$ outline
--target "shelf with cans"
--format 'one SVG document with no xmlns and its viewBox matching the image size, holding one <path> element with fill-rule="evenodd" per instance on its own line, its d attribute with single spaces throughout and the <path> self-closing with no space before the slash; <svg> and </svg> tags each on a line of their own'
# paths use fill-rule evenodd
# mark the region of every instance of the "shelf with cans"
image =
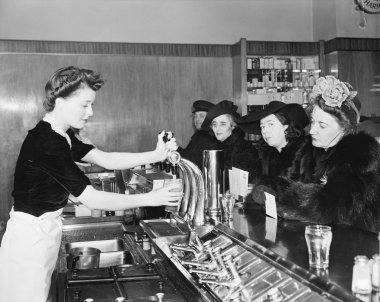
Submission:
<svg viewBox="0 0 380 302">
<path fill-rule="evenodd" d="M 301 57 L 291 56 L 286 57 L 266 56 L 247 56 L 247 90 L 252 91 L 265 88 L 268 89 L 276 89 L 281 92 L 288 91 L 294 89 L 304 89 L 313 86 L 320 73 L 318 56 L 305 56 Z"/>
<path fill-rule="evenodd" d="M 274 100 L 281 101 L 287 103 L 298 103 L 304 105 L 308 103 L 308 96 L 316 80 L 320 76 L 319 61 L 318 56 L 288 56 L 284 57 L 276 56 L 247 56 L 247 83 L 248 105 L 264 105 Z"/>
</svg>

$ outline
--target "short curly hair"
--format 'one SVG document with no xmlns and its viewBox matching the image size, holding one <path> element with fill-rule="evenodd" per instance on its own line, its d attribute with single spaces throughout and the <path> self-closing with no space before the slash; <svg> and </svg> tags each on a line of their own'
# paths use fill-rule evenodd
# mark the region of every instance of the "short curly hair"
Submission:
<svg viewBox="0 0 380 302">
<path fill-rule="evenodd" d="M 287 141 L 297 138 L 304 135 L 305 133 L 303 129 L 301 129 L 298 127 L 297 126 L 293 120 L 288 117 L 284 113 L 280 112 L 273 113 L 283 126 L 284 125 L 288 125 L 288 127 L 285 131 L 285 137 Z"/>
<path fill-rule="evenodd" d="M 48 81 L 45 86 L 45 99 L 43 103 L 43 108 L 48 112 L 54 111 L 56 99 L 60 97 L 63 98 L 67 97 L 82 87 L 87 86 L 93 90 L 97 91 L 104 85 L 104 81 L 99 74 L 93 71 L 88 69 L 84 69 L 72 66 L 68 66 L 57 70 Z"/>
</svg>

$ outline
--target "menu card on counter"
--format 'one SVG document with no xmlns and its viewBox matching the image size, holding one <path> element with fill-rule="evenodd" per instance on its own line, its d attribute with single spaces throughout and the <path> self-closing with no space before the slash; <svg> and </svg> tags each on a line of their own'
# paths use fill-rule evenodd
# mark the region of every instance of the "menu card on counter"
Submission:
<svg viewBox="0 0 380 302">
<path fill-rule="evenodd" d="M 229 172 L 229 182 L 230 192 L 234 197 L 237 201 L 239 199 L 239 195 L 242 196 L 246 196 L 248 192 L 248 180 L 249 172 L 233 167 L 232 168 Z"/>
<path fill-rule="evenodd" d="M 265 203 L 266 215 L 271 217 L 277 219 L 277 210 L 276 205 L 275 196 L 266 192 L 264 192 L 265 196 Z"/>
</svg>

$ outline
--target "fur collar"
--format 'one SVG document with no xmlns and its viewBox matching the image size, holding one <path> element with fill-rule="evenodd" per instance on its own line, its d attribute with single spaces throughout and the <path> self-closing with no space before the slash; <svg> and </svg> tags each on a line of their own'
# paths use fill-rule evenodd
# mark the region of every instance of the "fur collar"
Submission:
<svg viewBox="0 0 380 302">
<path fill-rule="evenodd" d="M 351 134 L 346 136 L 337 144 L 335 148 L 335 153 L 339 156 L 334 156 L 337 161 L 337 164 L 346 164 L 350 165 L 353 170 L 362 173 L 379 169 L 380 150 L 379 143 L 371 136 L 364 132 L 360 132 L 356 134 Z"/>
</svg>

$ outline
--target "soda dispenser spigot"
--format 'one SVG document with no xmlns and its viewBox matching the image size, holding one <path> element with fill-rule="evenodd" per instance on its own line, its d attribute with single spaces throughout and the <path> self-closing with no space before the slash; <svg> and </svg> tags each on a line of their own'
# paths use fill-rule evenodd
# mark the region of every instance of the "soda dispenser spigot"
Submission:
<svg viewBox="0 0 380 302">
<path fill-rule="evenodd" d="M 181 155 L 176 151 L 173 151 L 168 154 L 167 159 L 171 165 L 171 173 L 173 174 L 174 178 L 176 178 L 178 174 L 178 163 L 179 163 L 181 159 Z"/>
</svg>

